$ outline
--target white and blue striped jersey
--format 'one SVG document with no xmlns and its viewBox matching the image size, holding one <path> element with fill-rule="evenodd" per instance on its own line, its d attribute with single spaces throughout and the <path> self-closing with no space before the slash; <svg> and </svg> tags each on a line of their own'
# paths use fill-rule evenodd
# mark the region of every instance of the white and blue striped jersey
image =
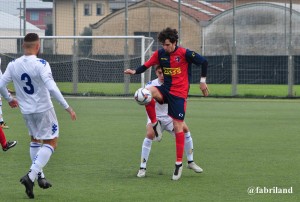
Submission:
<svg viewBox="0 0 300 202">
<path fill-rule="evenodd" d="M 49 92 L 49 90 L 54 97 L 65 109 L 69 107 L 66 101 L 57 87 L 54 81 L 49 63 L 45 60 L 38 58 L 34 55 L 27 56 L 25 55 L 9 63 L 6 70 L 3 75 L 0 81 L 0 87 L 6 86 L 9 82 L 13 81 L 16 93 L 16 97 L 20 107 L 22 114 L 28 114 L 44 112 L 54 107 Z"/>
</svg>

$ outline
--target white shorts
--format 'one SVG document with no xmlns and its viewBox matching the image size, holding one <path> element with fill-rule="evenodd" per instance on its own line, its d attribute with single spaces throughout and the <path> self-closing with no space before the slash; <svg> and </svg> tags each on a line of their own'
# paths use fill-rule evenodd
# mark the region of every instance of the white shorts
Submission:
<svg viewBox="0 0 300 202">
<path fill-rule="evenodd" d="M 59 136 L 59 128 L 57 118 L 53 107 L 50 109 L 44 112 L 31 114 L 23 114 L 23 117 L 29 131 L 29 135 L 36 139 L 41 140 L 45 140 L 54 139 L 54 138 Z"/>
<path fill-rule="evenodd" d="M 161 117 L 157 117 L 157 118 L 161 123 L 162 132 L 165 131 L 169 132 L 169 133 L 175 137 L 174 129 L 173 124 L 173 119 L 171 117 L 167 116 L 162 118 Z M 147 126 L 150 122 L 151 123 L 150 119 L 148 118 Z"/>
</svg>

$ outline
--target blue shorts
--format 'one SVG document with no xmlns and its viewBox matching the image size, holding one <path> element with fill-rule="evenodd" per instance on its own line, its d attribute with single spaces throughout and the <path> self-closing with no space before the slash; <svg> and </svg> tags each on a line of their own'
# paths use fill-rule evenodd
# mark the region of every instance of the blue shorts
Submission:
<svg viewBox="0 0 300 202">
<path fill-rule="evenodd" d="M 184 121 L 186 106 L 186 100 L 187 99 L 176 96 L 175 96 L 169 93 L 169 89 L 168 91 L 163 85 L 161 86 L 155 86 L 159 91 L 161 94 L 163 98 L 163 103 L 168 103 L 168 115 L 173 119 L 175 119 L 179 121 Z"/>
</svg>

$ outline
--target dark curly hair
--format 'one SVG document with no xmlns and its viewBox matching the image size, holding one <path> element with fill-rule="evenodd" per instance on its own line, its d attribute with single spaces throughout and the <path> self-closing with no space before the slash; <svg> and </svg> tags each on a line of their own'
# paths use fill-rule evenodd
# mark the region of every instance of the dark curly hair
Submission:
<svg viewBox="0 0 300 202">
<path fill-rule="evenodd" d="M 158 39 L 160 43 L 164 43 L 166 39 L 169 39 L 171 43 L 177 42 L 176 43 L 177 45 L 178 39 L 178 31 L 175 29 L 173 29 L 169 27 L 167 27 L 167 28 L 161 31 L 158 36 Z"/>
</svg>

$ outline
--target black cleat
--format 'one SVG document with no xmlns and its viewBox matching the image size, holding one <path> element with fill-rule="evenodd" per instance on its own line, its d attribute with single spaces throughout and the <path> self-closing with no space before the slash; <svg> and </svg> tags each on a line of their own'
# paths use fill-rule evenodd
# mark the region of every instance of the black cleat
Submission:
<svg viewBox="0 0 300 202">
<path fill-rule="evenodd" d="M 52 184 L 45 179 L 47 178 L 42 178 L 39 174 L 38 177 L 38 181 L 37 179 L 39 187 L 43 189 L 47 189 L 53 186 L 52 185 Z"/>
<path fill-rule="evenodd" d="M 158 142 L 160 142 L 162 138 L 162 134 L 161 123 L 159 120 L 154 124 L 152 124 L 153 129 L 155 133 L 155 137 Z"/>
<path fill-rule="evenodd" d="M 25 193 L 26 193 L 28 197 L 33 199 L 34 197 L 33 188 L 34 184 L 35 183 L 31 181 L 27 173 L 26 175 L 21 178 L 20 181 L 25 187 L 26 188 Z"/>
<path fill-rule="evenodd" d="M 3 148 L 3 151 L 7 151 L 9 149 L 13 147 L 17 144 L 17 141 L 9 141 L 6 143 L 6 147 Z"/>
</svg>

